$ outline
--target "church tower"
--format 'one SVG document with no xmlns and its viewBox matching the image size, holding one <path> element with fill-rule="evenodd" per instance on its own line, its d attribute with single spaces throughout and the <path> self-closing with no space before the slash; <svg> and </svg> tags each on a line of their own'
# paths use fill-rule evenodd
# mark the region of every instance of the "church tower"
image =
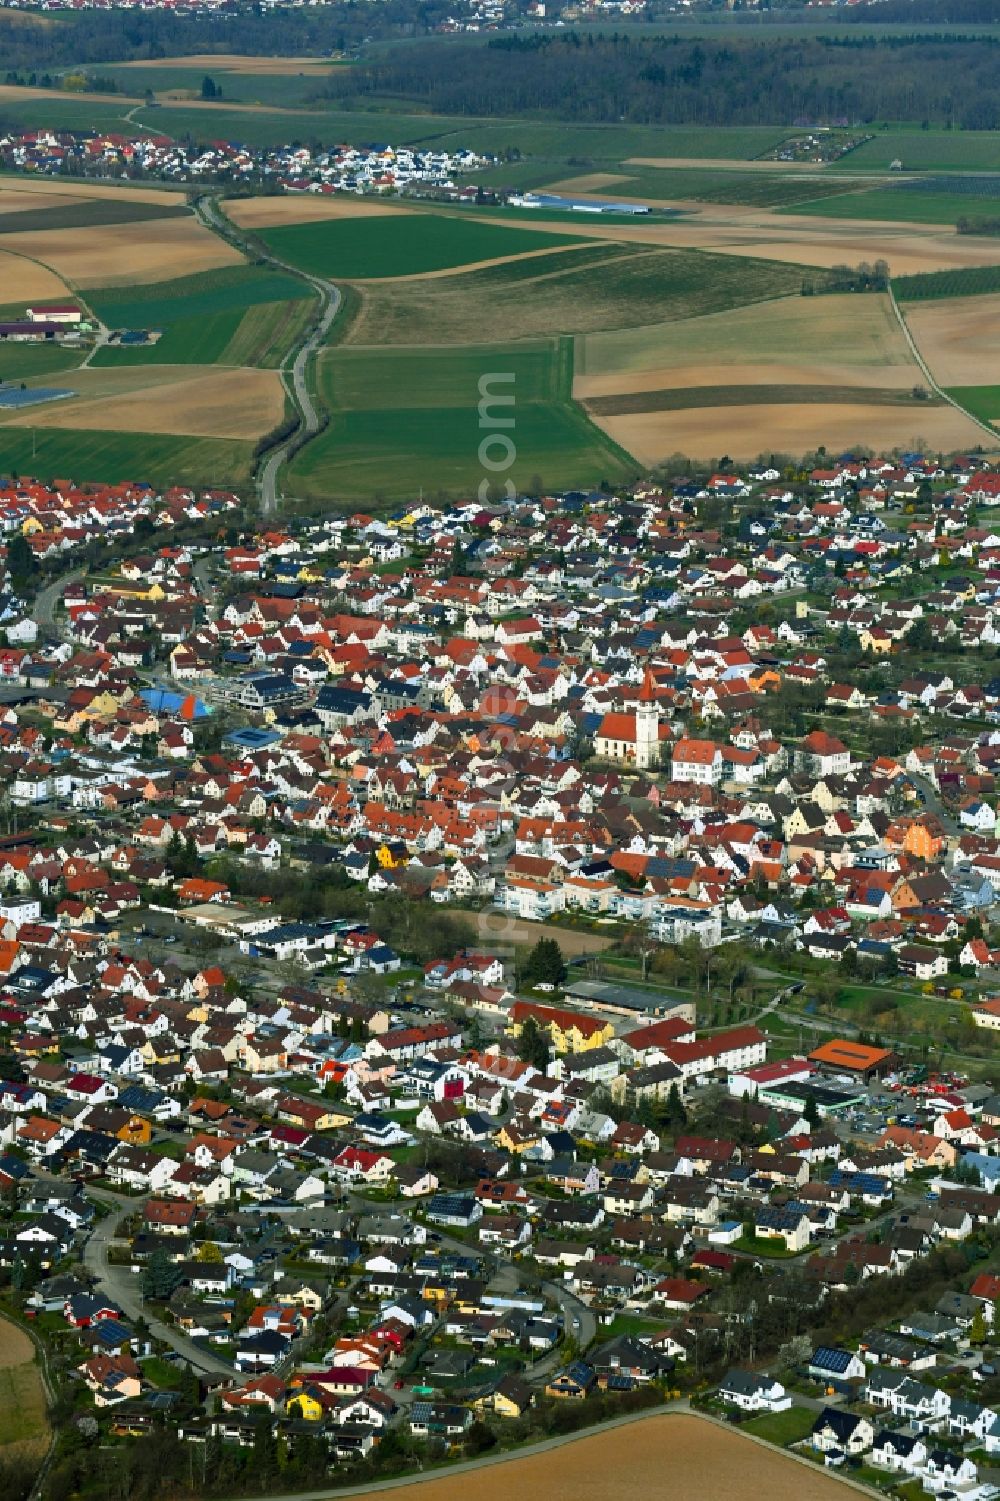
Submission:
<svg viewBox="0 0 1000 1501">
<path fill-rule="evenodd" d="M 635 764 L 638 769 L 648 769 L 657 766 L 659 757 L 659 728 L 660 716 L 656 698 L 656 684 L 651 671 L 647 666 L 645 673 L 635 717 L 636 735 L 636 755 Z"/>
</svg>

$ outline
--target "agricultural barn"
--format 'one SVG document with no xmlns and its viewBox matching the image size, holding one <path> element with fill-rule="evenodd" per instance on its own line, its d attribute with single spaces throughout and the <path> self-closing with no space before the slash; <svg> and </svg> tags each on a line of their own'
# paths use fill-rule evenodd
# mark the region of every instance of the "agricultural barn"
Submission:
<svg viewBox="0 0 1000 1501">
<path fill-rule="evenodd" d="M 828 1071 L 850 1074 L 862 1078 L 867 1082 L 873 1077 L 880 1077 L 892 1071 L 898 1064 L 897 1055 L 888 1049 L 866 1046 L 846 1039 L 837 1039 L 821 1044 L 809 1054 L 809 1060 Z"/>
</svg>

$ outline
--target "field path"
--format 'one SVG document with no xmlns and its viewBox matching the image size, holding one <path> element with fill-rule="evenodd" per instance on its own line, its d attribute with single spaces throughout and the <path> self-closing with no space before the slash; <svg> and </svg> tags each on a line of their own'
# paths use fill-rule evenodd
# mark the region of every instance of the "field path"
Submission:
<svg viewBox="0 0 1000 1501">
<path fill-rule="evenodd" d="M 995 448 L 997 437 L 997 431 L 965 408 L 939 385 L 925 361 L 913 337 L 900 309 L 890 282 L 888 290 L 892 309 L 915 360 L 926 380 L 930 389 L 942 399 L 971 421 L 990 437 Z"/>
</svg>

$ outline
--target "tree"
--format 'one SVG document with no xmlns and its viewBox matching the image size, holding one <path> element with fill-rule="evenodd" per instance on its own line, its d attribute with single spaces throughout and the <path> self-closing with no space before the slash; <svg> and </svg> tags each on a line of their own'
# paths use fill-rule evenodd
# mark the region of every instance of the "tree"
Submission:
<svg viewBox="0 0 1000 1501">
<path fill-rule="evenodd" d="M 564 980 L 567 972 L 562 952 L 558 942 L 549 938 L 540 938 L 526 958 L 521 982 L 526 986 L 534 987 L 542 983 L 557 987 Z"/>
<path fill-rule="evenodd" d="M 687 1112 L 680 1094 L 677 1082 L 673 1081 L 670 1086 L 664 1110 L 664 1122 L 671 1128 L 683 1127 L 687 1122 Z"/>
<path fill-rule="evenodd" d="M 144 1297 L 157 1301 L 167 1301 L 183 1279 L 183 1274 L 179 1266 L 170 1260 L 163 1250 L 156 1250 L 151 1254 L 142 1278 L 142 1289 Z"/>
<path fill-rule="evenodd" d="M 7 545 L 7 569 L 16 588 L 20 591 L 30 584 L 38 572 L 38 563 L 34 553 L 23 533 L 14 533 Z"/>
<path fill-rule="evenodd" d="M 986 1341 L 986 1325 L 983 1311 L 981 1307 L 976 1310 L 969 1328 L 969 1340 L 972 1345 L 980 1346 Z"/>
<path fill-rule="evenodd" d="M 201 1262 L 217 1265 L 223 1263 L 223 1256 L 219 1247 L 214 1241 L 208 1240 L 201 1244 L 196 1259 Z"/>
<path fill-rule="evenodd" d="M 220 95 L 221 91 L 213 78 L 209 75 L 205 75 L 202 80 L 200 92 L 202 100 L 209 101 L 217 99 Z"/>
<path fill-rule="evenodd" d="M 529 1015 L 524 1022 L 517 1040 L 517 1052 L 519 1057 L 544 1074 L 551 1059 L 551 1049 L 548 1034 L 538 1023 L 534 1017 Z"/>
</svg>

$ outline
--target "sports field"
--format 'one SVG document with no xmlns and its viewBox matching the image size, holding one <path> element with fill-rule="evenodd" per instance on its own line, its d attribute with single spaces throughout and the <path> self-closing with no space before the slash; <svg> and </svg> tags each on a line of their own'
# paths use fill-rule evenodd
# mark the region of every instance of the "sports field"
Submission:
<svg viewBox="0 0 1000 1501">
<path fill-rule="evenodd" d="M 444 349 L 336 349 L 323 356 L 319 369 L 319 392 L 334 414 L 330 427 L 294 459 L 285 487 L 291 494 L 324 496 L 335 502 L 364 496 L 389 498 L 444 492 L 475 493 L 481 482 L 500 483 L 509 478 L 522 489 L 537 483 L 566 486 L 619 481 L 637 470 L 625 454 L 599 432 L 572 399 L 572 341 L 556 339 Z M 513 393 L 513 406 L 497 404 L 479 412 L 483 382 L 499 398 Z"/>
</svg>

